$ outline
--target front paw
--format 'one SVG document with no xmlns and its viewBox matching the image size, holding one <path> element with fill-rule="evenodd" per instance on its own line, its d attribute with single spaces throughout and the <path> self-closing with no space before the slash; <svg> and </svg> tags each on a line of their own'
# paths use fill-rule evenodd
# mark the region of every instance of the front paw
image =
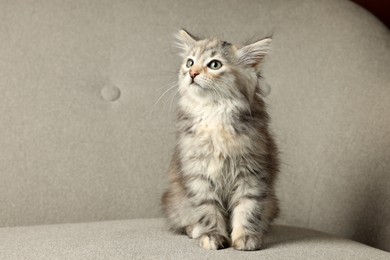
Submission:
<svg viewBox="0 0 390 260">
<path fill-rule="evenodd" d="M 193 238 L 193 235 L 192 235 L 194 227 L 193 225 L 190 225 L 185 228 L 185 232 L 189 238 Z"/>
<path fill-rule="evenodd" d="M 212 250 L 216 250 L 225 248 L 229 247 L 230 241 L 228 238 L 222 235 L 214 233 L 209 233 L 211 234 L 206 234 L 202 235 L 199 239 L 199 245 L 205 249 Z"/>
<path fill-rule="evenodd" d="M 233 247 L 237 250 L 246 251 L 250 251 L 259 250 L 262 248 L 263 244 L 263 242 L 261 236 L 251 235 L 245 235 L 243 236 L 242 236 L 233 241 Z"/>
</svg>

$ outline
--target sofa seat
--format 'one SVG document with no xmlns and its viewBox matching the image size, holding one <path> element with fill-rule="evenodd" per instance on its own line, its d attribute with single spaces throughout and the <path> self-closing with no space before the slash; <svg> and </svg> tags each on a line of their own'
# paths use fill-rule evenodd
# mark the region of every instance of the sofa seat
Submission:
<svg viewBox="0 0 390 260">
<path fill-rule="evenodd" d="M 195 241 L 184 236 L 170 233 L 166 228 L 163 219 L 156 218 L 154 219 L 140 219 L 100 222 L 82 223 L 0 228 L 0 259 L 264 259 L 382 259 L 390 259 L 390 253 L 385 252 L 354 241 L 343 239 L 320 232 L 302 228 L 288 226 L 274 225 L 266 241 L 266 248 L 260 251 L 250 252 L 240 252 L 230 248 L 217 251 L 210 251 L 200 248 Z"/>
</svg>

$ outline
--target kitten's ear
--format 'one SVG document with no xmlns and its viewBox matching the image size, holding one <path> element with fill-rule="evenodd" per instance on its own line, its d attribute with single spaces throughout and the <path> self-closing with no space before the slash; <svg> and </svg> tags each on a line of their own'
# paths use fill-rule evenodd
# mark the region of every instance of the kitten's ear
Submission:
<svg viewBox="0 0 390 260">
<path fill-rule="evenodd" d="M 177 40 L 176 45 L 181 51 L 181 56 L 185 55 L 192 47 L 194 47 L 198 39 L 186 31 L 182 29 L 175 35 Z"/>
<path fill-rule="evenodd" d="M 266 54 L 269 52 L 272 39 L 270 38 L 266 38 L 248 45 L 242 47 L 237 50 L 237 54 L 239 61 L 239 63 L 259 69 L 262 62 Z"/>
</svg>

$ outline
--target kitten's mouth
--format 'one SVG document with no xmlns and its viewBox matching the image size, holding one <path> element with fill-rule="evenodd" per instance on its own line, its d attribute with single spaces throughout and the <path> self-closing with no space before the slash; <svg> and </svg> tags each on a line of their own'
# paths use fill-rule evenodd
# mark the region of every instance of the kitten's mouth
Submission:
<svg viewBox="0 0 390 260">
<path fill-rule="evenodd" d="M 194 81 L 194 79 L 192 79 L 190 85 L 193 85 L 201 87 L 199 84 Z"/>
<path fill-rule="evenodd" d="M 193 79 L 191 79 L 191 81 L 189 85 L 189 87 L 193 87 L 197 88 L 204 89 L 204 87 L 198 83 Z"/>
<path fill-rule="evenodd" d="M 197 89 L 203 89 L 201 90 L 205 89 L 200 85 L 195 82 L 191 83 L 190 86 L 192 86 Z"/>
</svg>

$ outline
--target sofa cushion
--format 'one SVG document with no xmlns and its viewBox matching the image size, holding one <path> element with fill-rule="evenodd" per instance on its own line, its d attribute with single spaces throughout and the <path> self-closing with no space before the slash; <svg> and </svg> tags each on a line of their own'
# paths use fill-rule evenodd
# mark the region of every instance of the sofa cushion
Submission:
<svg viewBox="0 0 390 260">
<path fill-rule="evenodd" d="M 353 241 L 339 238 L 320 232 L 302 228 L 287 226 L 274 226 L 268 236 L 265 250 L 250 252 L 242 252 L 236 251 L 231 248 L 217 251 L 210 251 L 200 248 L 195 241 L 190 239 L 183 235 L 177 235 L 167 231 L 163 219 L 137 219 L 131 220 L 38 226 L 4 228 L 0 228 L 0 259 L 7 259 L 152 259 L 283 259 L 390 259 L 390 253 L 385 252 Z"/>
</svg>

